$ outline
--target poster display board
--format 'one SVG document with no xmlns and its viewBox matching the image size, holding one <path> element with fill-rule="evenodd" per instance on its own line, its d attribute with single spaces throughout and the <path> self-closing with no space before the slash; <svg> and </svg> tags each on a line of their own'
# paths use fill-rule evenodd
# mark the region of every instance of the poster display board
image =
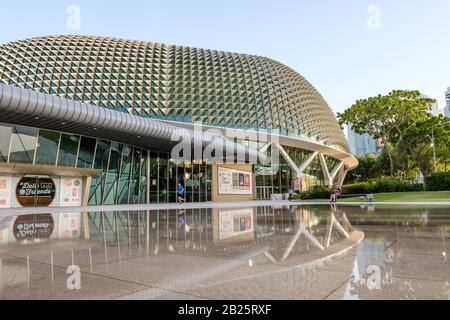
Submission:
<svg viewBox="0 0 450 320">
<path fill-rule="evenodd" d="M 40 177 L 32 176 L 23 176 L 19 181 L 16 186 L 15 192 L 17 201 L 21 207 L 46 207 L 50 206 L 53 202 L 55 198 L 56 192 L 56 185 L 55 181 L 51 178 L 47 176 Z"/>
<path fill-rule="evenodd" d="M 219 240 L 225 240 L 250 233 L 254 232 L 253 209 L 251 208 L 245 208 L 247 209 L 225 210 L 219 211 Z"/>
<path fill-rule="evenodd" d="M 243 195 L 241 194 L 251 195 L 253 194 L 252 177 L 252 173 L 243 171 L 226 168 L 222 167 L 218 167 L 218 190 L 220 195 Z"/>
<path fill-rule="evenodd" d="M 31 207 L 52 207 L 56 206 L 69 207 L 77 207 L 82 205 L 83 181 L 82 177 L 66 177 L 38 175 L 4 174 L 0 174 L 0 208 Z"/>
<path fill-rule="evenodd" d="M 81 197 L 82 193 L 82 178 L 66 177 L 61 177 L 60 184 L 60 207 L 73 207 L 82 205 L 82 201 Z"/>
<path fill-rule="evenodd" d="M 12 180 L 12 176 L 10 175 L 0 175 L 0 208 L 9 208 L 11 205 L 11 198 Z"/>
</svg>

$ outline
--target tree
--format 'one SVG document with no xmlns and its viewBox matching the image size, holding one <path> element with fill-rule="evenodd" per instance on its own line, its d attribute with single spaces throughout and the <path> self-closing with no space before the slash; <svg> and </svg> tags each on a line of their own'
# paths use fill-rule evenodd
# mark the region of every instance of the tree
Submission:
<svg viewBox="0 0 450 320">
<path fill-rule="evenodd" d="M 358 182 L 381 177 L 383 173 L 381 166 L 377 157 L 372 154 L 369 154 L 363 157 L 357 157 L 359 163 L 358 167 L 348 172 L 346 179 L 346 183 Z"/>
<path fill-rule="evenodd" d="M 419 169 L 426 177 L 434 173 L 435 165 L 434 161 L 436 161 L 436 168 L 439 161 L 440 162 L 444 162 L 449 158 L 450 152 L 449 147 L 448 149 L 450 138 L 450 124 L 449 119 L 441 115 L 435 116 L 427 113 L 427 117 L 422 121 L 417 123 L 407 134 L 401 147 L 404 153 L 408 154 L 412 165 Z"/>
<path fill-rule="evenodd" d="M 388 155 L 390 164 L 390 175 L 394 177 L 395 163 L 395 153 L 399 148 L 405 137 L 414 126 L 419 122 L 423 121 L 427 116 L 427 112 L 430 108 L 431 104 L 436 102 L 434 99 L 426 98 L 418 91 L 395 90 L 384 96 L 380 95 L 356 101 L 356 103 L 342 113 L 338 113 L 337 117 L 341 125 L 345 124 L 350 125 L 355 132 L 359 134 L 367 134 L 377 139 L 381 137 L 385 153 Z"/>
</svg>

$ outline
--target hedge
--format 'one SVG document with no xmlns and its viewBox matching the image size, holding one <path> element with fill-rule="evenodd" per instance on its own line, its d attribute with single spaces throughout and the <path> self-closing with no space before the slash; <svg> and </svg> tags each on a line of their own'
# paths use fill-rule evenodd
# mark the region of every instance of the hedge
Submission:
<svg viewBox="0 0 450 320">
<path fill-rule="evenodd" d="M 344 195 L 359 194 L 368 194 L 398 192 L 418 192 L 423 191 L 423 184 L 413 184 L 407 181 L 398 180 L 383 178 L 385 179 L 379 179 L 371 180 L 367 182 L 363 182 L 345 185 L 342 188 Z M 308 191 L 302 192 L 294 196 L 294 199 L 301 200 L 326 199 L 330 197 L 331 191 L 328 187 L 320 186 L 313 186 Z M 450 184 L 450 174 L 445 181 L 448 187 Z M 440 177 L 439 181 L 439 185 L 443 184 Z"/>
<path fill-rule="evenodd" d="M 313 186 L 308 190 L 295 195 L 294 196 L 293 198 L 297 200 L 306 200 L 321 199 L 325 199 L 330 197 L 330 190 L 328 187 L 318 186 Z"/>
<path fill-rule="evenodd" d="M 416 192 L 423 191 L 423 184 L 413 184 L 407 181 L 387 179 L 377 179 L 371 181 L 352 184 L 343 186 L 343 194 L 357 194 L 380 193 L 403 192 Z"/>
<path fill-rule="evenodd" d="M 445 191 L 450 190 L 450 172 L 439 172 L 441 173 L 436 173 L 430 176 L 425 178 L 425 187 L 426 191 Z"/>
</svg>

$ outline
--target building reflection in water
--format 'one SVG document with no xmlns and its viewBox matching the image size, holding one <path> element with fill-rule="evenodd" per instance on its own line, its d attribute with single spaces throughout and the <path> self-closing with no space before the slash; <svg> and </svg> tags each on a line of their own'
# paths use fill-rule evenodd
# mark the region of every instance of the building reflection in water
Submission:
<svg viewBox="0 0 450 320">
<path fill-rule="evenodd" d="M 145 211 L 128 211 L 10 216 L 1 216 L 0 221 L 0 291 L 9 292 L 23 287 L 39 291 L 47 282 L 58 288 L 66 277 L 66 268 L 71 265 L 79 265 L 85 275 L 103 275 L 116 277 L 145 278 L 154 273 L 161 287 L 175 290 L 194 287 L 206 281 L 234 273 L 237 268 L 250 274 L 262 267 L 273 271 L 272 264 L 295 265 L 306 253 L 324 250 L 352 235 L 353 226 L 366 232 L 365 240 L 357 246 L 355 258 L 346 259 L 348 265 L 339 270 L 348 269 L 350 281 L 346 285 L 344 298 L 367 299 L 381 297 L 392 289 L 393 297 L 413 298 L 422 292 L 423 280 L 406 280 L 398 276 L 404 273 L 442 283 L 442 279 L 450 279 L 447 257 L 447 246 L 450 227 L 450 217 L 445 210 L 437 208 L 398 208 L 343 206 L 326 206 L 282 207 L 255 207 L 231 209 L 204 209 Z M 299 271 L 296 281 L 306 286 L 305 290 L 313 290 L 314 279 L 321 275 L 320 269 L 303 274 Z M 269 284 L 285 289 L 287 284 L 276 280 Z M 437 294 L 450 289 L 448 286 L 436 290 Z M 175 268 L 167 263 L 186 263 Z M 417 258 L 421 254 L 426 254 L 426 258 Z M 377 290 L 378 281 L 381 285 L 381 290 Z M 119 266 L 124 266 L 125 270 L 120 270 Z M 170 274 L 175 269 L 178 273 Z"/>
<path fill-rule="evenodd" d="M 98 263 L 105 265 L 133 257 L 177 253 L 208 257 L 229 258 L 245 261 L 250 267 L 257 264 L 276 263 L 289 257 L 313 250 L 322 250 L 330 244 L 343 239 L 339 229 L 332 231 L 330 227 L 337 224 L 343 230 L 335 216 L 342 217 L 342 212 L 321 213 L 302 207 L 296 208 L 251 207 L 235 209 L 189 209 L 150 211 L 129 211 L 78 213 L 42 214 L 19 216 L 5 216 L 0 219 L 0 255 L 11 253 L 23 259 L 28 287 L 30 279 L 30 262 L 38 252 L 40 260 L 44 255 L 51 271 L 51 280 L 54 280 L 54 255 L 62 256 L 67 266 L 80 263 L 78 257 L 83 257 L 83 264 L 87 264 L 88 271 L 92 273 Z"/>
<path fill-rule="evenodd" d="M 199 254 L 226 255 L 240 254 L 250 247 L 263 247 L 267 248 L 278 256 L 282 257 L 288 247 L 292 247 L 292 240 L 298 237 L 298 231 L 302 228 L 310 234 L 318 248 L 323 249 L 327 243 L 332 243 L 342 238 L 337 232 L 329 230 L 329 222 L 332 216 L 333 224 L 339 226 L 341 230 L 345 230 L 335 217 L 335 213 L 318 215 L 313 211 L 303 208 L 296 208 L 289 210 L 282 208 L 260 207 L 233 209 L 190 209 L 150 211 L 145 212 L 139 211 L 89 213 L 89 238 L 104 243 L 106 249 L 116 246 L 118 251 L 129 250 L 144 250 L 148 253 L 159 254 L 165 252 L 174 252 L 187 251 Z M 302 251 L 310 249 L 310 245 L 305 241 Z M 349 223 L 347 219 L 345 226 L 349 229 Z M 339 218 L 344 215 L 339 212 Z M 323 240 L 328 237 L 327 241 Z"/>
</svg>

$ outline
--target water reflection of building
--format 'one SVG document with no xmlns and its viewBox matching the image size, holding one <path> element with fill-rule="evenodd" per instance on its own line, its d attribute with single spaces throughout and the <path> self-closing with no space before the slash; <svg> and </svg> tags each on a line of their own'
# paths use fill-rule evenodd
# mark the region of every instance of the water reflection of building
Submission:
<svg viewBox="0 0 450 320">
<path fill-rule="evenodd" d="M 81 236 L 81 213 L 62 213 L 60 214 L 40 214 L 13 216 L 6 216 L 0 217 L 0 245 L 12 245 L 16 244 L 29 245 L 43 243 L 49 241 L 61 240 L 59 241 L 79 239 Z"/>
<path fill-rule="evenodd" d="M 322 243 L 326 242 L 326 235 L 331 212 L 329 208 L 321 209 L 260 207 L 260 208 L 226 209 L 205 209 L 109 212 L 86 213 L 79 215 L 80 219 L 79 237 L 74 241 L 50 241 L 35 243 L 29 246 L 0 246 L 0 271 L 4 277 L 3 288 L 8 292 L 13 292 L 18 284 L 24 289 L 42 288 L 42 278 L 41 268 L 45 268 L 46 282 L 51 286 L 65 285 L 67 277 L 64 269 L 71 265 L 79 265 L 85 277 L 92 273 L 112 275 L 125 278 L 132 282 L 151 274 L 158 279 L 158 287 L 177 289 L 193 284 L 197 285 L 206 279 L 224 277 L 228 276 L 227 272 L 236 268 L 246 268 L 261 264 L 267 267 L 288 258 L 287 263 L 298 264 L 297 256 L 307 251 L 320 250 L 306 237 L 298 237 L 299 230 L 303 227 L 318 241 Z M 21 278 L 13 277 L 13 272 L 18 270 L 18 265 L 21 269 Z M 343 239 L 333 233 L 333 239 L 338 240 Z M 13 217 L 7 224 L 14 223 L 17 219 Z M 8 255 L 18 258 L 12 262 Z M 56 224 L 53 233 L 58 234 Z M 54 278 L 55 271 L 60 274 Z M 87 283 L 83 290 L 91 285 Z M 0 291 L 3 284 L 0 280 Z M 271 260 L 266 253 L 270 253 Z"/>
<path fill-rule="evenodd" d="M 164 252 L 188 251 L 223 254 L 224 247 L 229 254 L 238 253 L 252 247 L 266 247 L 277 256 L 281 256 L 296 234 L 301 223 L 305 224 L 314 236 L 323 241 L 326 233 L 328 214 L 317 214 L 304 208 L 290 211 L 285 208 L 259 207 L 242 209 L 205 209 L 109 212 L 105 213 L 100 212 L 88 214 L 89 224 L 89 235 L 92 240 L 98 240 L 109 246 L 123 246 L 141 249 L 158 254 Z M 296 245 L 295 250 L 300 251 L 313 249 L 307 241 L 299 241 Z M 339 239 L 339 235 L 333 232 L 333 243 Z"/>
</svg>

